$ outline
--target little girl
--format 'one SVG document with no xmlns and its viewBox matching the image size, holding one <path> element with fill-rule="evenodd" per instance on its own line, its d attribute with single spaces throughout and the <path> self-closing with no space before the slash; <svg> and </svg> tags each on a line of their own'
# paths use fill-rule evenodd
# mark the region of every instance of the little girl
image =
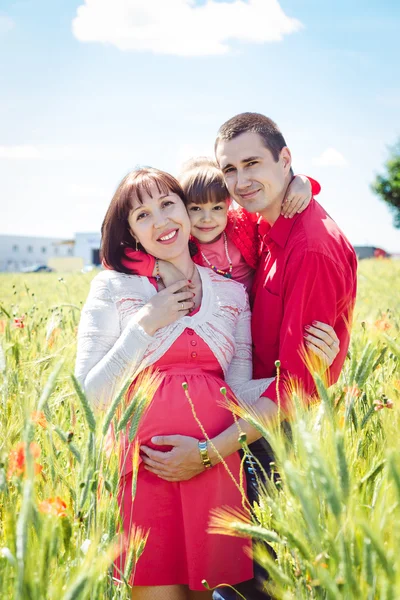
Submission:
<svg viewBox="0 0 400 600">
<path fill-rule="evenodd" d="M 187 201 L 186 205 L 191 223 L 191 239 L 193 262 L 208 267 L 221 275 L 235 280 L 243 284 L 250 293 L 253 277 L 259 258 L 258 217 L 245 211 L 241 207 L 233 208 L 222 174 L 214 160 L 200 156 L 185 163 L 179 179 Z M 125 248 L 123 265 L 138 275 L 160 277 L 167 286 L 180 276 L 172 264 L 156 260 L 139 249 Z M 308 177 L 296 175 L 293 179 L 287 191 L 281 214 L 289 218 L 298 212 L 302 212 L 308 205 L 312 196 L 320 192 L 320 184 Z"/>
</svg>

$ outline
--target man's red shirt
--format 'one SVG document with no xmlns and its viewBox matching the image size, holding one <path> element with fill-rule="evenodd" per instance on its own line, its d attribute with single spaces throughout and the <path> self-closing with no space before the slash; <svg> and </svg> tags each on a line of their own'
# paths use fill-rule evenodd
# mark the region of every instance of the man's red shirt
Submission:
<svg viewBox="0 0 400 600">
<path fill-rule="evenodd" d="M 275 361 L 281 361 L 279 390 L 282 406 L 287 402 L 287 386 L 289 378 L 297 380 L 309 396 L 315 391 L 314 382 L 303 360 L 305 349 L 304 343 L 305 325 L 310 325 L 315 320 L 325 322 L 333 327 L 340 341 L 340 352 L 329 369 L 328 380 L 330 384 L 335 382 L 338 378 L 348 350 L 352 315 L 356 294 L 356 277 L 357 261 L 354 249 L 335 223 L 318 203 L 313 199 L 306 210 L 290 219 L 280 216 L 272 227 L 260 217 L 259 232 L 261 240 L 261 255 L 251 294 L 252 308 L 253 366 L 253 378 L 272 377 L 276 375 Z M 275 381 L 267 389 L 263 395 L 278 402 Z"/>
</svg>

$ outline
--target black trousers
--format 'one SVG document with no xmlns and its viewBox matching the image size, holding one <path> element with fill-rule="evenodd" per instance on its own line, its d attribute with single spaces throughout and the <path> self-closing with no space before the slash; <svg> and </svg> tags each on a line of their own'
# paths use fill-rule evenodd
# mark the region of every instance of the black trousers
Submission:
<svg viewBox="0 0 400 600">
<path fill-rule="evenodd" d="M 262 586 L 262 582 L 268 579 L 268 574 L 258 563 L 254 562 L 254 578 L 248 581 L 239 584 L 234 587 L 248 600 L 272 600 L 272 598 L 261 591 Z M 250 504 L 258 500 L 258 490 L 257 479 L 263 482 L 264 478 L 262 470 L 258 467 L 256 462 L 247 457 L 245 461 L 245 469 L 247 484 L 247 493 Z M 248 446 L 252 454 L 262 466 L 268 479 L 271 475 L 271 468 L 270 463 L 274 461 L 273 451 L 265 439 L 261 439 Z M 232 589 L 224 587 L 214 591 L 212 596 L 213 600 L 238 600 L 241 598 Z M 270 546 L 266 545 L 269 552 L 273 555 L 276 555 Z"/>
</svg>

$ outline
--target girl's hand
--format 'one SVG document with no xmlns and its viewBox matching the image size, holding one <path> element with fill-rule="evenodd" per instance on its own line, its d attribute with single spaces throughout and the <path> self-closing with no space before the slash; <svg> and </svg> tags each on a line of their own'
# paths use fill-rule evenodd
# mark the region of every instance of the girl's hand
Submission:
<svg viewBox="0 0 400 600">
<path fill-rule="evenodd" d="M 282 206 L 281 213 L 285 218 L 292 218 L 296 213 L 300 213 L 304 211 L 310 203 L 312 196 L 312 190 L 310 181 L 305 175 L 296 175 L 288 187 Z"/>
<path fill-rule="evenodd" d="M 182 280 L 185 278 L 182 272 L 170 262 L 158 259 L 158 273 L 160 276 L 165 287 L 167 287 L 178 281 Z"/>
<path fill-rule="evenodd" d="M 194 304 L 193 300 L 194 294 L 191 290 L 182 291 L 188 284 L 187 280 L 181 279 L 181 280 L 165 288 L 150 299 L 148 303 L 139 310 L 137 314 L 137 322 L 145 331 L 149 335 L 153 336 L 157 330 L 174 322 L 189 313 L 189 310 L 193 308 Z"/>
<path fill-rule="evenodd" d="M 339 352 L 340 348 L 340 342 L 333 328 L 329 325 L 315 320 L 312 325 L 307 325 L 305 328 L 305 343 L 308 348 L 318 356 L 329 366 L 331 366 Z"/>
<path fill-rule="evenodd" d="M 185 278 L 184 274 L 176 267 L 171 263 L 167 261 L 162 260 L 158 260 L 158 268 L 156 264 L 153 275 L 155 276 L 158 275 L 162 278 L 158 282 L 158 290 L 160 291 L 165 288 Z M 189 283 L 188 285 L 183 287 L 181 291 L 193 291 L 195 287 L 193 283 Z"/>
</svg>

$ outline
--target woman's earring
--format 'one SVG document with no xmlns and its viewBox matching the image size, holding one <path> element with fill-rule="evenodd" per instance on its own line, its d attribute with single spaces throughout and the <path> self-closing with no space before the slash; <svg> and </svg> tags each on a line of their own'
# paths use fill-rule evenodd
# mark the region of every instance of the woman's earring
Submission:
<svg viewBox="0 0 400 600">
<path fill-rule="evenodd" d="M 135 251 L 138 251 L 138 243 L 136 238 L 135 241 Z"/>
</svg>

